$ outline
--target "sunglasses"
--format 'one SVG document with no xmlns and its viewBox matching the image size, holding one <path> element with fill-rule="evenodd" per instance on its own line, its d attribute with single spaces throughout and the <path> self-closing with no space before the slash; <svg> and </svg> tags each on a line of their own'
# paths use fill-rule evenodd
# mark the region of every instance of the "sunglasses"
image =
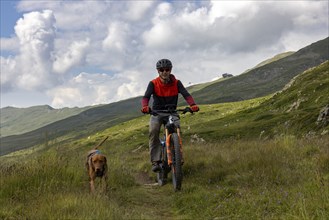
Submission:
<svg viewBox="0 0 329 220">
<path fill-rule="evenodd" d="M 161 68 L 157 70 L 160 72 L 165 72 L 163 71 L 170 72 L 171 70 L 171 68 Z"/>
</svg>

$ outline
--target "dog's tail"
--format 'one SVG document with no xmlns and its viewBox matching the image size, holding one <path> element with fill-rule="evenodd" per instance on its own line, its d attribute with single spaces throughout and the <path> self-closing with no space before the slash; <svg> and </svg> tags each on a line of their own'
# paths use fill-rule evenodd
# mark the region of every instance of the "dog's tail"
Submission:
<svg viewBox="0 0 329 220">
<path fill-rule="evenodd" d="M 97 147 L 100 147 L 109 137 L 110 136 L 106 136 L 98 145 L 93 148 L 95 150 L 99 148 Z"/>
</svg>

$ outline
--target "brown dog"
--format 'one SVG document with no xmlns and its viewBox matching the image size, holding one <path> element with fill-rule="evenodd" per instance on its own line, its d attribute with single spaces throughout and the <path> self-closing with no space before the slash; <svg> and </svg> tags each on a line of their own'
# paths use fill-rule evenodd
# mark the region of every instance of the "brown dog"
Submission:
<svg viewBox="0 0 329 220">
<path fill-rule="evenodd" d="M 100 177 L 102 179 L 103 191 L 106 192 L 107 186 L 107 171 L 108 169 L 107 164 L 107 160 L 105 155 L 101 154 L 97 147 L 101 146 L 108 138 L 107 136 L 102 142 L 93 148 L 94 149 L 88 152 L 88 153 L 86 165 L 87 171 L 89 176 L 90 190 L 93 194 L 95 191 L 95 181 L 96 177 Z"/>
</svg>

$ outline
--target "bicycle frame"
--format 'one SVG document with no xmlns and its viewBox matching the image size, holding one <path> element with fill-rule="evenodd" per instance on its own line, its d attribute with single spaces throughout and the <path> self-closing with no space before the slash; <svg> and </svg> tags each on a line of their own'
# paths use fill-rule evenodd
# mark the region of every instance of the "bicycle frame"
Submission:
<svg viewBox="0 0 329 220">
<path fill-rule="evenodd" d="M 165 130 L 165 139 L 167 155 L 167 162 L 169 166 L 169 167 L 173 164 L 172 149 L 170 148 L 171 144 L 171 137 L 172 133 L 177 133 L 177 134 L 179 138 L 179 143 L 180 151 L 182 158 L 182 163 L 183 165 L 182 142 L 182 141 L 180 133 L 180 128 L 175 126 L 173 116 L 171 115 L 169 115 L 167 124 L 165 126 L 164 124 Z M 171 126 L 173 126 L 174 131 L 170 132 L 172 131 L 167 127 L 168 125 Z"/>
</svg>

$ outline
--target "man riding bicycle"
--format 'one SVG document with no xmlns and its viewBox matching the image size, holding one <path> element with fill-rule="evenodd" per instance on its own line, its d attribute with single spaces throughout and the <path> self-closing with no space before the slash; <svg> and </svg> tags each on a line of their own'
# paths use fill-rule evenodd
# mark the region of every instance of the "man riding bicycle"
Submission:
<svg viewBox="0 0 329 220">
<path fill-rule="evenodd" d="M 183 85 L 181 81 L 176 79 L 174 75 L 171 74 L 172 64 L 170 60 L 166 59 L 160 59 L 156 64 L 156 68 L 160 76 L 150 81 L 146 90 L 145 94 L 142 99 L 142 106 L 141 111 L 145 114 L 150 113 L 150 109 L 148 105 L 151 97 L 153 94 L 153 102 L 152 109 L 157 110 L 166 110 L 168 105 L 177 107 L 178 97 L 179 92 L 183 96 L 186 101 L 190 106 L 193 112 L 199 111 L 199 108 L 196 104 L 193 98 L 186 89 Z M 149 126 L 149 141 L 150 157 L 152 165 L 152 171 L 157 173 L 161 169 L 159 165 L 160 161 L 161 153 L 161 148 L 159 136 L 161 126 L 166 118 L 166 116 L 160 115 L 151 115 Z M 178 128 L 179 126 L 179 120 L 176 121 Z"/>
</svg>

